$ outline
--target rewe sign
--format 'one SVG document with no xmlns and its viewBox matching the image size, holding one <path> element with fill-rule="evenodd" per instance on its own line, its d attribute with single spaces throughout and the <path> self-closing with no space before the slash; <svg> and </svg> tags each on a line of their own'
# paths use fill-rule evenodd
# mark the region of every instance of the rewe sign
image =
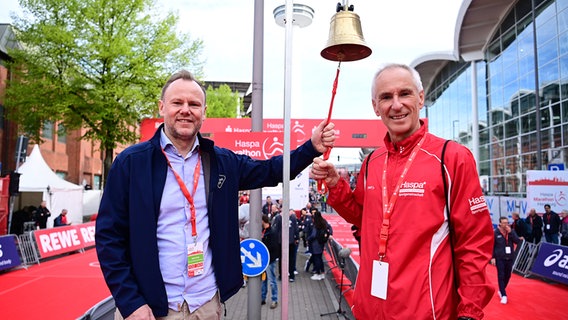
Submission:
<svg viewBox="0 0 568 320">
<path fill-rule="evenodd" d="M 54 228 L 37 230 L 33 232 L 37 244 L 39 249 L 40 257 L 44 258 L 82 249 L 91 246 L 95 245 L 95 222 L 91 222 L 74 226 L 58 227 Z"/>
</svg>

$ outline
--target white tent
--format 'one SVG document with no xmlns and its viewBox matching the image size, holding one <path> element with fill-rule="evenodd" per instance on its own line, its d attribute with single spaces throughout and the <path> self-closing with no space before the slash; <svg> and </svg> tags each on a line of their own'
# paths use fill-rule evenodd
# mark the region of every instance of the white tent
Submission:
<svg viewBox="0 0 568 320">
<path fill-rule="evenodd" d="M 51 216 L 48 221 L 48 227 L 53 225 L 53 220 L 60 214 L 62 209 L 68 209 L 67 219 L 75 225 L 82 223 L 83 209 L 83 193 L 84 189 L 82 186 L 74 184 L 63 179 L 56 175 L 47 164 L 42 156 L 38 145 L 36 144 L 24 163 L 19 167 L 17 172 L 21 174 L 19 184 L 19 192 L 23 193 L 28 192 L 39 192 L 43 193 L 42 199 L 46 202 L 47 208 L 51 211 Z"/>
</svg>

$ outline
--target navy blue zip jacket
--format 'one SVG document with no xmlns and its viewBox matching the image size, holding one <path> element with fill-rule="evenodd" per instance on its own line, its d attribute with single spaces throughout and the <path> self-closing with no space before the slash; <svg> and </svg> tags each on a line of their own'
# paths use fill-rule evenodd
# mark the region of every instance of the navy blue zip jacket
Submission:
<svg viewBox="0 0 568 320">
<path fill-rule="evenodd" d="M 106 282 L 122 315 L 126 317 L 144 304 L 148 304 L 156 317 L 166 316 L 168 311 L 167 297 L 159 266 L 156 230 L 162 194 L 168 169 L 166 159 L 160 148 L 161 126 L 150 140 L 127 148 L 117 156 L 108 175 L 96 223 L 96 248 L 101 268 Z M 238 226 L 238 191 L 255 189 L 267 186 L 276 186 L 283 178 L 283 156 L 277 156 L 267 160 L 254 160 L 247 156 L 236 154 L 230 150 L 214 146 L 214 142 L 199 135 L 200 151 L 204 173 L 210 232 L 210 246 L 212 250 L 212 263 L 222 303 L 239 291 L 243 283 Z M 309 140 L 291 153 L 290 175 L 292 179 L 311 163 L 314 157 L 321 155 Z"/>
</svg>

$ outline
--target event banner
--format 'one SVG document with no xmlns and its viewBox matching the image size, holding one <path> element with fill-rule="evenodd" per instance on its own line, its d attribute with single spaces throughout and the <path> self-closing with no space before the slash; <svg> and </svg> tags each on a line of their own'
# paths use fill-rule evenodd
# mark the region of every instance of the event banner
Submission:
<svg viewBox="0 0 568 320">
<path fill-rule="evenodd" d="M 39 250 L 40 258 L 45 258 L 69 252 L 75 251 L 95 245 L 95 221 L 75 226 L 68 226 L 43 229 L 34 231 L 34 236 Z"/>
<path fill-rule="evenodd" d="M 254 159 L 261 160 L 269 159 L 270 157 L 283 154 L 284 146 L 284 138 L 282 132 L 244 132 L 232 133 L 221 132 L 213 134 L 217 146 L 233 150 L 235 153 L 249 156 Z M 297 148 L 298 144 L 295 139 L 291 141 L 290 149 L 293 150 Z M 296 135 L 291 135 L 292 140 Z"/>
<path fill-rule="evenodd" d="M 528 204 L 525 198 L 510 197 L 500 196 L 484 196 L 490 213 L 491 219 L 494 225 L 498 225 L 500 216 L 507 217 L 511 223 L 512 221 L 512 212 L 518 212 L 521 218 L 526 218 L 529 210 Z"/>
<path fill-rule="evenodd" d="M 568 285 L 568 247 L 542 242 L 539 251 L 532 268 L 531 272 L 552 280 Z"/>
<path fill-rule="evenodd" d="M 17 249 L 16 244 L 16 239 L 14 235 L 0 236 L 0 270 L 3 270 L 19 266 L 21 262 Z"/>
<path fill-rule="evenodd" d="M 551 171 L 527 170 L 526 174 L 527 184 L 527 199 L 529 208 L 535 208 L 538 213 L 544 213 L 544 205 L 549 204 L 552 210 L 558 213 L 564 209 L 568 209 L 568 171 Z"/>
<path fill-rule="evenodd" d="M 371 120 L 361 119 L 334 119 L 336 139 L 335 143 L 335 147 L 353 147 L 357 148 L 366 147 L 373 148 L 384 146 L 383 138 L 386 133 L 386 128 L 381 120 L 375 119 Z M 206 137 L 210 137 L 217 143 L 218 136 L 215 134 L 220 132 L 231 133 L 251 132 L 251 118 L 207 118 L 203 123 L 200 133 Z M 322 119 L 291 119 L 290 130 L 296 141 L 292 141 L 291 146 L 301 144 L 310 138 L 313 130 L 319 125 Z M 154 118 L 150 119 L 143 119 L 140 125 L 140 141 L 145 141 L 151 138 L 154 134 L 156 130 L 163 122 L 163 118 Z M 284 125 L 282 119 L 263 119 L 263 125 L 262 132 L 284 132 Z"/>
</svg>

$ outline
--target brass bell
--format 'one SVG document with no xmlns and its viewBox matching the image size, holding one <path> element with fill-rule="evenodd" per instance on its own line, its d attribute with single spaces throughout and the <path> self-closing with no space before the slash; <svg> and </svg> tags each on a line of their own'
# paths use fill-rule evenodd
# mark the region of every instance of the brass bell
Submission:
<svg viewBox="0 0 568 320">
<path fill-rule="evenodd" d="M 326 48 L 321 51 L 321 56 L 326 59 L 333 61 L 354 61 L 366 58 L 373 52 L 366 44 L 363 35 L 359 16 L 353 12 L 353 6 L 342 5 L 338 2 L 337 7 L 337 13 L 331 18 L 329 36 L 327 43 Z"/>
</svg>

